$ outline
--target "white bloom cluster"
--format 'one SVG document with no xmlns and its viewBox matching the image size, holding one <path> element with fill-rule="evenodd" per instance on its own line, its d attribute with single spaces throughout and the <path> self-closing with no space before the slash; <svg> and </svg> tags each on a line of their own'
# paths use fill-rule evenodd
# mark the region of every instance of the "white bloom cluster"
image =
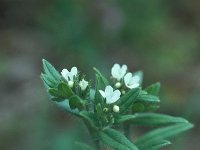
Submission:
<svg viewBox="0 0 200 150">
<path fill-rule="evenodd" d="M 76 78 L 78 74 L 78 70 L 77 67 L 72 67 L 70 72 L 69 70 L 68 72 L 68 69 L 63 69 L 61 72 L 62 77 L 68 82 L 69 87 L 71 87 L 71 89 L 74 85 L 75 78 Z M 88 84 L 88 82 L 83 79 L 79 82 L 79 85 L 82 91 L 83 91 L 87 88 Z"/>
<path fill-rule="evenodd" d="M 121 86 L 120 80 L 123 79 L 124 79 L 124 82 L 127 88 L 132 89 L 138 87 L 140 84 L 140 80 L 141 80 L 139 76 L 140 75 L 133 75 L 133 74 L 129 72 L 127 74 L 127 66 L 125 65 L 120 66 L 119 64 L 114 64 L 114 65 L 111 70 L 111 74 L 113 78 L 117 79 L 118 82 L 115 85 L 116 88 L 120 88 Z"/>
</svg>

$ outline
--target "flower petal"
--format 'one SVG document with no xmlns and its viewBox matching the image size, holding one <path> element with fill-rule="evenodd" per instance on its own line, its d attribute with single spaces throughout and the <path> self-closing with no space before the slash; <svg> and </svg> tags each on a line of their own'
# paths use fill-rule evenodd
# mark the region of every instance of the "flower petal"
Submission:
<svg viewBox="0 0 200 150">
<path fill-rule="evenodd" d="M 110 101 L 106 103 L 113 103 L 117 101 L 118 100 L 119 100 L 121 93 L 119 90 L 115 90 L 113 93 L 113 94 Z"/>
<path fill-rule="evenodd" d="M 107 97 L 111 97 L 111 96 L 113 93 L 113 88 L 109 85 L 110 86 L 106 86 L 105 91 L 106 98 Z"/>
<path fill-rule="evenodd" d="M 68 75 L 69 71 L 67 69 L 63 69 L 61 72 L 62 77 L 68 81 Z"/>
<path fill-rule="evenodd" d="M 120 66 L 119 64 L 114 64 L 114 65 L 111 70 L 111 74 L 114 78 L 118 79 L 119 78 Z"/>
<path fill-rule="evenodd" d="M 126 85 L 129 83 L 132 77 L 132 73 L 128 72 L 124 77 L 124 81 Z"/>
<path fill-rule="evenodd" d="M 121 70 L 121 78 L 125 76 L 124 75 L 126 74 L 127 69 L 127 65 L 122 65 Z"/>
<path fill-rule="evenodd" d="M 77 76 L 78 71 L 77 68 L 78 67 L 72 67 L 71 69 L 71 73 L 73 76 Z"/>
<path fill-rule="evenodd" d="M 106 96 L 104 91 L 100 90 L 99 91 L 103 98 L 107 97 Z"/>
</svg>

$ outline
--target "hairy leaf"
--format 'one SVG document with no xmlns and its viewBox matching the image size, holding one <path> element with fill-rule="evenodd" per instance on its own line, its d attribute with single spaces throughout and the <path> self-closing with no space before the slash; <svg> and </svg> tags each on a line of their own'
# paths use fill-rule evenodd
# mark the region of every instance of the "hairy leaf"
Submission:
<svg viewBox="0 0 200 150">
<path fill-rule="evenodd" d="M 102 131 L 99 131 L 98 135 L 100 140 L 105 144 L 117 150 L 138 150 L 138 148 L 130 141 L 121 133 L 120 132 L 110 128 L 108 128 Z"/>
<path fill-rule="evenodd" d="M 156 142 L 152 144 L 147 146 L 148 147 L 144 147 L 141 149 L 139 150 L 158 150 L 163 147 L 167 146 L 171 144 L 171 142 L 166 140 L 159 140 L 161 141 L 156 141 Z"/>
<path fill-rule="evenodd" d="M 61 78 L 61 76 L 56 70 L 47 60 L 43 59 L 42 62 L 43 60 L 43 66 L 45 74 L 50 77 L 56 81 L 59 81 Z"/>
<path fill-rule="evenodd" d="M 130 108 L 136 100 L 136 99 L 139 94 L 139 88 L 134 88 L 136 89 L 133 89 L 128 92 L 117 101 L 117 104 L 120 108 L 120 112 L 122 113 L 129 110 Z"/>
<path fill-rule="evenodd" d="M 149 95 L 140 95 L 137 97 L 137 101 L 150 102 L 160 102 L 159 98 L 157 96 Z"/>
<path fill-rule="evenodd" d="M 138 138 L 135 142 L 136 145 L 142 149 L 144 147 L 148 147 L 148 146 L 153 144 L 157 142 L 158 141 L 167 139 L 187 130 L 193 127 L 193 125 L 189 123 L 177 123 L 179 124 L 172 125 L 170 126 L 157 129 L 154 130 L 149 132 L 146 134 Z"/>
<path fill-rule="evenodd" d="M 158 95 L 160 91 L 160 83 L 158 82 L 156 83 L 155 83 L 151 85 L 146 88 L 145 87 L 145 91 L 149 94 L 156 96 L 158 96 Z"/>
<path fill-rule="evenodd" d="M 117 122 L 115 123 L 119 123 L 128 122 L 136 125 L 151 126 L 155 126 L 166 125 L 174 123 L 188 123 L 188 121 L 183 118 L 170 116 L 168 115 L 153 113 L 139 113 L 132 115 L 128 115 L 118 116 L 115 121 Z"/>
</svg>

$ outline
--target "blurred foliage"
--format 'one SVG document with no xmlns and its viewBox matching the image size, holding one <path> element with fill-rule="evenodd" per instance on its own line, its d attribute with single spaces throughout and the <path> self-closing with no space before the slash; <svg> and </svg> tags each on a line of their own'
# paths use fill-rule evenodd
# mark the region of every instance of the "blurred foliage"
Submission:
<svg viewBox="0 0 200 150">
<path fill-rule="evenodd" d="M 40 111 L 34 113 L 36 120 L 25 126 L 23 124 L 33 119 L 30 114 L 23 118 L 18 117 L 25 115 L 23 105 L 17 105 L 21 100 L 22 95 L 26 92 L 27 98 L 23 100 L 24 105 L 30 103 L 27 110 L 36 109 L 46 97 L 40 93 L 41 97 L 36 99 L 29 92 L 43 89 L 38 76 L 41 71 L 39 62 L 43 56 L 58 65 L 58 68 L 64 68 L 65 63 L 67 66 L 76 65 L 90 77 L 92 71 L 90 68 L 94 66 L 110 74 L 108 69 L 114 62 L 124 63 L 130 66 L 130 70 L 143 70 L 145 74 L 145 85 L 157 81 L 161 81 L 162 85 L 161 96 L 161 106 L 160 111 L 170 114 L 176 114 L 184 116 L 196 125 L 192 135 L 187 136 L 185 141 L 181 140 L 179 145 L 173 149 L 189 149 L 187 145 L 190 145 L 190 149 L 199 150 L 198 138 L 199 140 L 199 110 L 200 66 L 200 45 L 199 41 L 200 37 L 200 2 L 195 0 L 188 1 L 186 0 L 167 1 L 159 0 L 148 1 L 142 0 L 131 1 L 113 0 L 104 1 L 92 0 L 85 1 L 81 0 L 39 0 L 17 0 L 13 1 L 5 0 L 0 0 L 0 75 L 1 79 L 0 86 L 1 119 L 0 142 L 0 149 L 6 149 L 11 150 L 16 148 L 10 147 L 10 142 L 14 145 L 20 144 L 19 149 L 30 149 L 30 141 L 35 141 L 33 149 L 50 149 L 49 146 L 53 149 L 61 150 L 65 140 L 65 129 L 70 127 L 60 127 L 59 125 L 68 122 L 64 119 L 58 123 L 48 114 L 49 119 L 46 120 L 41 116 Z M 43 142 L 46 135 L 54 130 L 56 134 L 51 136 L 56 139 L 57 143 L 47 142 Z M 57 113 L 60 111 L 55 108 L 50 107 L 48 111 L 42 114 L 53 112 Z M 18 106 L 22 112 L 17 115 L 13 106 Z M 46 124 L 45 127 L 55 123 L 55 126 L 50 128 L 43 127 L 37 124 Z M 35 130 L 39 135 L 27 139 L 23 132 L 30 136 L 36 134 Z M 27 84 L 31 84 L 29 91 L 26 88 Z M 64 129 L 59 132 L 55 131 L 59 128 Z M 42 108 L 48 103 L 44 102 Z M 14 98 L 10 101 L 12 94 Z M 14 115 L 9 118 L 9 114 Z"/>
</svg>

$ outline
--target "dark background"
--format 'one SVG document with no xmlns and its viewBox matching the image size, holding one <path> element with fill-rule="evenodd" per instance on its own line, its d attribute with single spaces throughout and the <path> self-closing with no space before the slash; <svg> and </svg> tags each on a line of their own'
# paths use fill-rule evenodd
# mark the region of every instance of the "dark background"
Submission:
<svg viewBox="0 0 200 150">
<path fill-rule="evenodd" d="M 73 150 L 75 139 L 85 139 L 87 142 L 87 131 L 79 120 L 65 113 L 50 102 L 45 91 L 39 76 L 42 70 L 41 65 L 41 59 L 44 58 L 53 63 L 60 72 L 62 68 L 68 68 L 76 66 L 87 75 L 87 78 L 94 78 L 92 67 L 96 67 L 105 72 L 107 76 L 110 76 L 110 69 L 114 63 L 127 64 L 131 70 L 135 71 L 140 70 L 144 70 L 144 87 L 156 81 L 160 81 L 162 85 L 161 96 L 161 105 L 159 112 L 185 117 L 191 122 L 195 124 L 195 128 L 173 140 L 175 144 L 168 147 L 171 150 L 199 150 L 200 144 L 200 92 L 200 10 L 200 1 L 192 0 L 154 0 L 150 1 L 144 0 L 134 0 L 130 1 L 118 0 L 0 0 L 0 150 Z"/>
</svg>

